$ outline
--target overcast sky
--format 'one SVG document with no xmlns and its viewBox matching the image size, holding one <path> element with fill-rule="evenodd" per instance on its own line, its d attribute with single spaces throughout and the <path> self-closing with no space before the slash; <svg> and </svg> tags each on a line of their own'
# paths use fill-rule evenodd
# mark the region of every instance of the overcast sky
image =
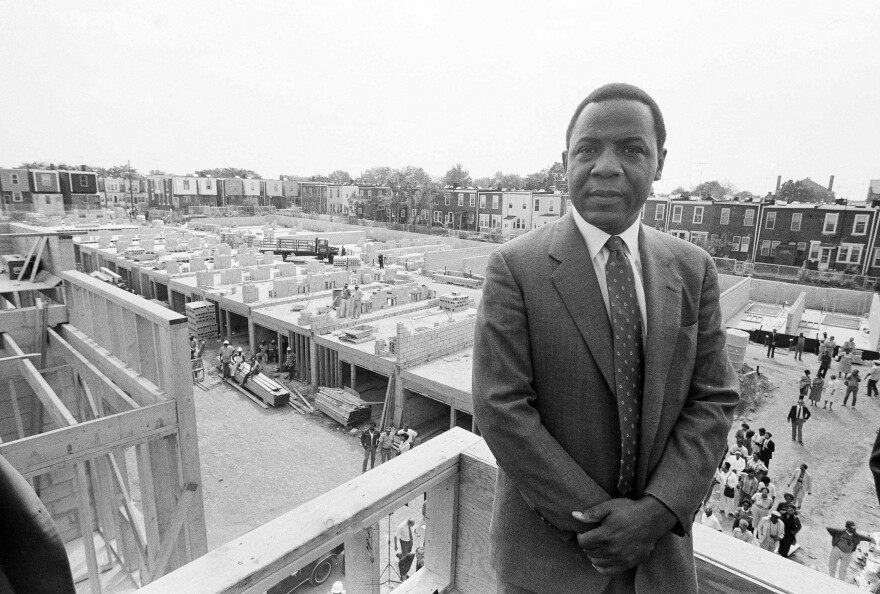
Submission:
<svg viewBox="0 0 880 594">
<path fill-rule="evenodd" d="M 459 161 L 477 178 L 499 171 L 527 175 L 559 161 L 570 112 L 589 91 L 607 82 L 623 81 L 639 85 L 655 97 L 667 121 L 669 155 L 659 192 L 715 178 L 761 195 L 773 189 L 777 180 L 810 178 L 824 185 L 833 173 L 838 195 L 863 200 L 870 178 L 880 178 L 880 1 L 755 1 L 723 2 L 550 1 L 538 2 L 409 1 L 231 2 L 220 1 L 54 2 L 0 0 L 3 31 L 0 35 L 0 164 L 11 167 L 32 159 L 109 166 L 129 161 L 143 172 L 152 169 L 181 174 L 204 168 L 230 166 L 252 169 L 271 179 L 281 174 L 312 175 L 343 169 L 355 176 L 371 166 L 420 166 L 437 177 Z"/>
</svg>

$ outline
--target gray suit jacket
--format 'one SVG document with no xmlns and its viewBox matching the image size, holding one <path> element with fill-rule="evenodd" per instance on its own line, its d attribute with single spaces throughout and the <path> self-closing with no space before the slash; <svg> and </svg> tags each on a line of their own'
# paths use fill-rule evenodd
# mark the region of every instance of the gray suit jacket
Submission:
<svg viewBox="0 0 880 594">
<path fill-rule="evenodd" d="M 585 526 L 570 516 L 573 510 L 583 510 L 616 496 L 621 444 L 616 401 L 613 394 L 612 343 L 610 324 L 587 247 L 570 213 L 559 220 L 502 245 L 490 258 L 475 331 L 473 390 L 475 421 L 499 465 L 491 530 L 492 562 L 500 578 L 536 592 L 599 592 L 610 580 L 596 573 L 573 537 Z M 726 354 L 716 269 L 707 253 L 696 246 L 643 226 L 639 236 L 648 321 L 645 375 L 636 497 L 649 492 L 672 510 L 680 522 L 675 531 L 661 538 L 651 555 L 635 572 L 638 592 L 697 592 L 690 531 L 693 516 L 710 484 L 739 400 L 738 381 Z"/>
</svg>

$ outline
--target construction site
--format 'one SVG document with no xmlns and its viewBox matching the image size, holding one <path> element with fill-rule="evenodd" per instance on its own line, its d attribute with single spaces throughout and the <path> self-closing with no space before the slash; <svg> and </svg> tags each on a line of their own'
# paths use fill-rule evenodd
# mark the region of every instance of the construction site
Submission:
<svg viewBox="0 0 880 594">
<path fill-rule="evenodd" d="M 471 390 L 473 330 L 485 267 L 494 244 L 283 216 L 192 220 L 182 227 L 127 220 L 44 228 L 11 221 L 0 222 L 0 250 L 5 264 L 0 279 L 0 362 L 0 453 L 28 482 L 59 528 L 79 592 L 326 592 L 328 578 L 278 589 L 332 553 L 332 575 L 343 576 L 348 592 L 493 592 L 495 579 L 488 558 L 488 535 L 496 464 L 474 426 Z M 865 360 L 875 358 L 880 330 L 880 301 L 876 294 L 810 287 L 721 275 L 724 324 L 748 332 L 758 343 L 766 330 L 815 340 L 825 331 L 842 341 L 852 337 Z M 780 571 L 772 560 L 695 525 L 695 555 L 703 591 L 798 592 L 796 584 L 807 578 L 827 592 L 847 592 L 852 587 L 804 568 Z M 392 524 L 423 500 L 424 567 L 406 577 L 389 571 Z M 361 475 L 358 435 L 371 421 L 380 427 L 413 428 L 417 448 Z M 244 381 L 252 366 L 248 360 L 223 378 L 223 342 L 261 359 L 262 371 Z M 348 297 L 356 285 L 362 296 Z"/>
</svg>

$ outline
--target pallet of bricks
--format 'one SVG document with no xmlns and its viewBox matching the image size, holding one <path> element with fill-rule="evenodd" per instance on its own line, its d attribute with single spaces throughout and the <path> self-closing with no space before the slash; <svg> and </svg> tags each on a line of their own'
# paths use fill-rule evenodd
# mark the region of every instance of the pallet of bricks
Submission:
<svg viewBox="0 0 880 594">
<path fill-rule="evenodd" d="M 317 409 L 344 426 L 354 425 L 369 421 L 372 414 L 371 405 L 365 402 L 354 392 L 348 388 L 342 389 L 319 387 L 314 401 Z"/>
<path fill-rule="evenodd" d="M 209 339 L 218 337 L 218 331 L 215 312 L 215 304 L 204 301 L 198 301 L 186 304 L 186 313 L 188 321 L 189 334 L 200 339 Z"/>
</svg>

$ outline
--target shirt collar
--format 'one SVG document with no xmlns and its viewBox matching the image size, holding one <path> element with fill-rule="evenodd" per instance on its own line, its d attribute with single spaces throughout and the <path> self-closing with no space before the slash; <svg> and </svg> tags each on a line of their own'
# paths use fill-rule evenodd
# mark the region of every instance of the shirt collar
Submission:
<svg viewBox="0 0 880 594">
<path fill-rule="evenodd" d="M 612 236 L 599 228 L 587 222 L 580 214 L 576 208 L 572 208 L 572 212 L 576 226 L 585 240 L 591 260 L 594 260 L 601 251 L 607 241 Z M 621 233 L 619 235 L 629 251 L 631 256 L 639 253 L 639 237 L 640 221 L 638 218 L 633 224 Z"/>
</svg>

